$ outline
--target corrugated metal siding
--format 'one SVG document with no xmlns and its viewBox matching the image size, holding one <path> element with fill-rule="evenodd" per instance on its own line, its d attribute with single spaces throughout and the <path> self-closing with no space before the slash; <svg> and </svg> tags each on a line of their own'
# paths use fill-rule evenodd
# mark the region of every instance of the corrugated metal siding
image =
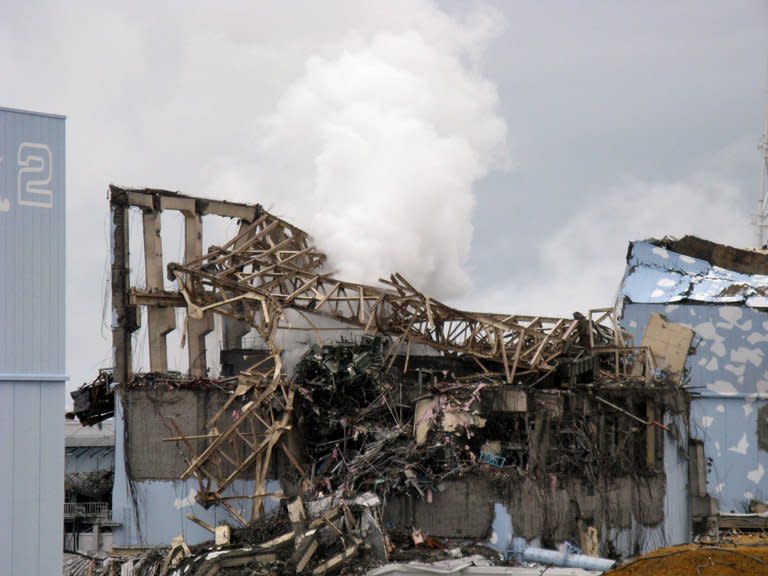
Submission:
<svg viewBox="0 0 768 576">
<path fill-rule="evenodd" d="M 0 518 L 0 574 L 11 576 L 31 576 L 61 574 L 62 565 L 63 496 L 64 448 L 65 314 L 65 187 L 64 124 L 63 118 L 0 110 L 0 277 L 0 436 Z"/>
<path fill-rule="evenodd" d="M 4 576 L 45 576 L 60 573 L 61 567 L 63 519 L 64 484 L 64 444 L 62 410 L 64 403 L 64 383 L 38 382 L 26 382 L 22 383 L 0 382 L 0 465 L 0 535 L 0 573 Z"/>
<path fill-rule="evenodd" d="M 93 426 L 82 426 L 78 420 L 71 421 L 66 419 L 65 424 L 65 444 L 67 448 L 82 447 L 108 447 L 114 449 L 115 440 L 114 433 L 114 428 L 112 422 L 108 420 Z"/>
<path fill-rule="evenodd" d="M 0 212 L 0 269 L 3 279 L 0 283 L 0 375 L 10 376 L 18 374 L 62 376 L 65 370 L 65 196 L 64 122 L 60 119 L 0 111 L 0 154 L 3 158 L 0 168 L 0 203 L 4 210 Z M 50 190 L 50 197 L 43 195 Z"/>
</svg>

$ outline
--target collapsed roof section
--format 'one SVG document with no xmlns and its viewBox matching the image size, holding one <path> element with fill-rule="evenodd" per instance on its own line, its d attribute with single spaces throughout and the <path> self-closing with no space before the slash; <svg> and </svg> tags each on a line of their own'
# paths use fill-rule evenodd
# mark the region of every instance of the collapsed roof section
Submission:
<svg viewBox="0 0 768 576">
<path fill-rule="evenodd" d="M 630 245 L 627 261 L 628 265 L 622 287 L 622 295 L 635 303 L 672 303 L 684 301 L 713 304 L 740 304 L 755 308 L 768 309 L 768 254 L 721 245 L 691 236 L 686 236 L 680 240 L 665 239 L 634 242 Z"/>
<path fill-rule="evenodd" d="M 612 321 L 611 310 L 600 310 L 601 317 L 586 319 L 578 313 L 569 319 L 459 311 L 418 291 L 397 273 L 377 287 L 337 280 L 327 270 L 326 256 L 313 246 L 307 233 L 264 210 L 261 206 L 194 198 L 163 190 L 130 190 L 111 186 L 110 195 L 113 217 L 113 256 L 112 295 L 115 314 L 115 382 L 129 382 L 132 352 L 129 337 L 139 326 L 139 307 L 147 307 L 150 372 L 168 372 L 166 335 L 176 328 L 175 308 L 186 308 L 188 318 L 183 330 L 189 353 L 189 372 L 192 377 L 206 377 L 205 336 L 213 330 L 212 311 L 234 318 L 257 330 L 268 346 L 286 309 L 326 316 L 355 326 L 366 333 L 386 334 L 392 338 L 391 356 L 404 351 L 408 357 L 413 344 L 472 360 L 487 377 L 512 383 L 527 376 L 553 372 L 560 364 L 561 355 L 571 359 L 597 346 L 616 355 L 643 352 L 625 349 L 630 342 L 614 322 L 607 328 L 599 324 Z M 184 264 L 169 264 L 168 276 L 178 281 L 179 291 L 169 292 L 164 289 L 163 247 L 160 232 L 160 213 L 174 210 L 184 217 Z M 147 286 L 142 289 L 131 285 L 128 260 L 129 242 L 127 215 L 130 208 L 141 209 Z M 222 246 L 210 246 L 203 255 L 202 218 L 211 215 L 238 219 L 241 231 Z"/>
<path fill-rule="evenodd" d="M 250 224 L 246 223 L 239 234 L 222 247 L 212 247 L 206 255 L 182 264 L 170 264 L 169 271 L 177 280 L 191 317 L 198 319 L 208 310 L 215 310 L 256 327 L 268 342 L 283 310 L 289 308 L 326 316 L 354 324 L 369 333 L 389 334 L 397 339 L 393 351 L 413 343 L 421 343 L 444 352 L 471 356 L 485 372 L 485 360 L 502 366 L 504 379 L 511 383 L 518 373 L 550 371 L 555 368 L 557 357 L 577 342 L 579 320 L 466 312 L 454 309 L 420 292 L 397 273 L 377 287 L 338 280 L 325 270 L 326 256 L 310 243 L 307 234 L 257 207 L 258 218 Z"/>
<path fill-rule="evenodd" d="M 112 298 L 116 321 L 114 329 L 115 362 L 114 381 L 120 385 L 141 385 L 142 378 L 131 376 L 132 334 L 138 327 L 139 307 L 146 307 L 151 373 L 168 373 L 166 335 L 176 328 L 176 308 L 186 308 L 185 336 L 189 354 L 190 378 L 205 377 L 205 337 L 213 328 L 213 314 L 220 314 L 257 331 L 268 353 L 237 377 L 237 385 L 206 424 L 202 436 L 191 437 L 176 429 L 180 446 L 188 455 L 181 479 L 195 477 L 201 486 L 196 499 L 206 505 L 216 503 L 226 507 L 238 521 L 247 525 L 248 519 L 230 505 L 225 492 L 246 472 L 255 479 L 250 520 L 262 517 L 268 476 L 275 452 L 283 453 L 299 477 L 306 480 L 312 474 L 288 441 L 303 386 L 285 373 L 278 330 L 289 329 L 283 321 L 288 310 L 327 317 L 355 327 L 360 333 L 382 337 L 383 347 L 379 364 L 389 370 L 399 359 L 406 373 L 414 349 L 421 346 L 475 367 L 454 382 L 457 387 L 467 382 L 466 390 L 452 391 L 458 410 L 473 404 L 479 384 L 539 386 L 553 380 L 566 386 L 585 380 L 607 386 L 632 384 L 652 389 L 659 376 L 647 347 L 634 347 L 628 335 L 618 328 L 612 309 L 603 309 L 569 319 L 472 312 L 455 309 L 419 291 L 398 273 L 376 286 L 347 282 L 329 272 L 326 256 L 312 243 L 307 233 L 264 210 L 261 206 L 197 199 L 162 190 L 129 190 L 112 186 L 110 198 L 113 218 Z M 184 220 L 184 261 L 167 266 L 168 275 L 176 281 L 177 292 L 165 290 L 160 214 L 164 211 L 180 211 Z M 141 208 L 146 276 L 145 289 L 130 285 L 128 209 Z M 210 214 L 238 219 L 239 233 L 223 244 L 202 249 L 202 217 Z M 596 399 L 613 411 L 633 418 L 652 432 L 658 425 L 651 411 L 643 419 L 603 397 Z M 427 434 L 421 418 L 412 420 L 415 435 Z M 427 411 L 434 399 L 424 398 L 420 408 Z M 460 421 L 461 429 L 477 424 L 475 415 L 470 423 Z"/>
</svg>

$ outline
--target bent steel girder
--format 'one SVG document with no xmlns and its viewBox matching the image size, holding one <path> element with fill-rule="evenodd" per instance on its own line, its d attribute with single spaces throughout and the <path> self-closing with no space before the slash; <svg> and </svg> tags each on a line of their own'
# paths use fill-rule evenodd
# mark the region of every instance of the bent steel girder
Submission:
<svg viewBox="0 0 768 576">
<path fill-rule="evenodd" d="M 503 367 L 507 381 L 512 381 L 519 370 L 545 372 L 556 368 L 556 358 L 576 343 L 579 320 L 466 312 L 455 309 L 418 291 L 399 274 L 394 274 L 379 287 L 339 280 L 325 270 L 326 256 L 312 245 L 307 233 L 264 211 L 260 217 L 223 246 L 211 248 L 205 256 L 183 264 L 171 264 L 169 268 L 177 280 L 192 317 L 210 308 L 255 326 L 264 326 L 285 309 L 295 309 L 322 315 L 353 324 L 367 331 L 389 334 L 400 343 L 421 343 L 442 351 L 496 362 Z"/>
</svg>

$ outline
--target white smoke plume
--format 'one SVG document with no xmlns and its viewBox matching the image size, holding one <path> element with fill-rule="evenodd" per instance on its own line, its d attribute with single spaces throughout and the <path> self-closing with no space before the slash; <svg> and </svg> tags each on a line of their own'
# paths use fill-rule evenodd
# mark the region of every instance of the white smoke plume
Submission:
<svg viewBox="0 0 768 576">
<path fill-rule="evenodd" d="M 519 312 L 522 303 L 527 313 L 546 315 L 569 316 L 572 312 L 613 305 L 623 274 L 629 241 L 668 236 L 680 237 L 689 234 L 738 247 L 749 246 L 752 231 L 744 224 L 750 220 L 741 205 L 742 191 L 728 179 L 711 173 L 693 175 L 677 181 L 648 181 L 629 179 L 600 195 L 600 200 L 589 202 L 564 225 L 554 231 L 549 240 L 540 246 L 538 254 L 538 270 L 526 276 L 520 275 L 510 282 L 486 288 L 464 299 L 460 304 L 468 309 Z"/>
<path fill-rule="evenodd" d="M 413 278 L 421 287 L 447 294 L 467 285 L 462 266 L 470 250 L 473 183 L 503 159 L 505 125 L 498 115 L 496 88 L 481 76 L 481 59 L 500 26 L 495 9 L 456 4 L 450 13 L 431 0 L 389 0 L 380 3 L 351 0 L 260 2 L 237 0 L 222 5 L 204 2 L 79 3 L 81 10 L 56 0 L 32 3 L 5 2 L 0 25 L 1 105 L 66 114 L 70 261 L 69 324 L 69 364 L 74 386 L 92 379 L 97 369 L 111 363 L 108 287 L 109 224 L 105 191 L 110 182 L 127 186 L 168 188 L 195 195 L 262 203 L 316 234 L 318 244 L 328 250 L 341 273 L 371 281 L 396 269 Z M 344 222 L 347 229 L 333 230 L 332 218 Z"/>
<path fill-rule="evenodd" d="M 480 7 L 460 20 L 449 17 L 429 3 L 422 3 L 418 16 L 385 30 L 348 34 L 334 54 L 308 57 L 301 76 L 283 93 L 273 113 L 259 118 L 252 156 L 235 162 L 230 158 L 217 163 L 215 188 L 248 190 L 247 195 L 310 232 L 342 279 L 372 283 L 394 271 L 402 273 L 421 289 L 441 297 L 461 294 L 471 283 L 464 267 L 470 253 L 473 230 L 474 184 L 492 169 L 506 165 L 506 126 L 498 110 L 498 96 L 494 85 L 481 75 L 478 59 L 497 30 L 498 15 L 492 10 Z"/>
</svg>

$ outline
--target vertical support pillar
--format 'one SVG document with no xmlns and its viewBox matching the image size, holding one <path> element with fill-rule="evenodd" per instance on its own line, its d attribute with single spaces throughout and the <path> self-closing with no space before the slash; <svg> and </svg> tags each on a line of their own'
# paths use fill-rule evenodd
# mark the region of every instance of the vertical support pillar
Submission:
<svg viewBox="0 0 768 576">
<path fill-rule="evenodd" d="M 130 306 L 128 298 L 130 275 L 128 263 L 129 257 L 128 208 L 124 192 L 111 189 L 110 197 L 112 220 L 112 258 L 111 281 L 113 320 L 114 379 L 117 384 L 126 384 L 130 379 L 132 357 L 131 350 L 131 334 L 137 327 L 137 316 L 135 307 Z"/>
<path fill-rule="evenodd" d="M 243 348 L 242 338 L 250 332 L 250 327 L 244 323 L 230 318 L 224 317 L 223 320 L 223 346 L 225 350 L 239 349 Z"/>
<path fill-rule="evenodd" d="M 243 348 L 242 338 L 250 332 L 250 326 L 243 322 L 229 318 L 225 318 L 223 324 L 223 341 L 225 350 L 238 349 Z M 240 226 L 238 234 L 242 233 L 250 223 L 243 221 Z M 235 247 L 239 246 L 236 242 Z"/>
<path fill-rule="evenodd" d="M 146 282 L 148 291 L 164 291 L 164 286 L 162 240 L 160 232 L 161 228 L 161 212 L 157 210 L 144 210 L 143 215 L 143 232 L 145 255 Z M 166 335 L 176 328 L 175 315 L 175 308 L 164 306 L 147 306 L 150 367 L 151 372 L 168 372 L 168 363 Z"/>
<path fill-rule="evenodd" d="M 699 440 L 689 441 L 688 451 L 689 455 L 689 488 L 692 497 L 703 497 L 707 496 L 706 478 L 706 462 L 703 442 Z"/>
<path fill-rule="evenodd" d="M 649 468 L 653 468 L 656 461 L 656 426 L 652 424 L 656 419 L 656 412 L 654 402 L 652 398 L 649 398 L 646 402 L 646 420 L 651 423 L 646 427 L 646 463 Z"/>
<path fill-rule="evenodd" d="M 206 359 L 206 347 L 205 343 L 206 335 L 213 331 L 214 327 L 213 316 L 212 312 L 206 312 L 200 320 L 187 317 L 187 340 L 190 375 L 194 377 L 205 377 L 207 372 Z M 185 238 L 185 262 L 202 256 L 202 217 L 193 210 L 184 210 Z"/>
</svg>

